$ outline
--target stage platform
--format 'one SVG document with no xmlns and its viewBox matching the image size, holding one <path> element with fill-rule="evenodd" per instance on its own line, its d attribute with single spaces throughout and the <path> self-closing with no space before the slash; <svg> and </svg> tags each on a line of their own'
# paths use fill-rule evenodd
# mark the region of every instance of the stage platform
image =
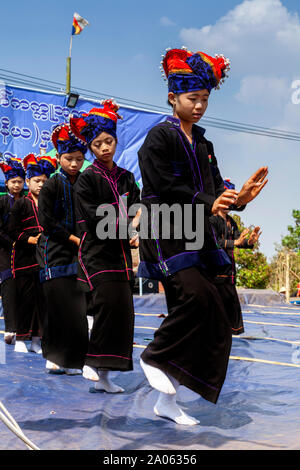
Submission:
<svg viewBox="0 0 300 470">
<path fill-rule="evenodd" d="M 300 447 L 300 428 L 299 424 L 300 408 L 299 392 L 300 388 L 300 305 L 285 304 L 280 296 L 271 291 L 243 290 L 239 292 L 244 316 L 245 332 L 242 336 L 234 337 L 227 377 L 217 405 L 213 405 L 183 387 L 179 387 L 178 400 L 185 411 L 200 420 L 200 425 L 189 427 L 178 425 L 168 420 L 156 417 L 152 411 L 158 393 L 149 386 L 139 365 L 140 354 L 167 313 L 163 294 L 152 294 L 134 297 L 136 315 L 134 345 L 134 371 L 126 373 L 114 373 L 115 381 L 126 389 L 123 394 L 113 395 L 102 393 L 92 393 L 92 384 L 81 376 L 51 375 L 45 373 L 45 360 L 40 356 L 30 352 L 26 354 L 14 353 L 13 346 L 5 345 L 3 338 L 3 317 L 0 322 L 0 399 L 18 423 L 25 434 L 42 450 L 177 450 L 294 450 Z M 0 421 L 0 450 L 25 450 L 25 444 L 19 439 Z"/>
</svg>

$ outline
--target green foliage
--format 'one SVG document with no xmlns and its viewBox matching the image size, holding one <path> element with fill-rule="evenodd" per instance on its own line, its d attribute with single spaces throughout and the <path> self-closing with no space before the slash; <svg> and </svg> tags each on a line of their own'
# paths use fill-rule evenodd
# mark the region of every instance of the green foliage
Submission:
<svg viewBox="0 0 300 470">
<path fill-rule="evenodd" d="M 294 219 L 294 225 L 289 225 L 287 228 L 289 234 L 283 237 L 280 244 L 276 244 L 276 252 L 270 264 L 272 274 L 271 275 L 271 287 L 278 290 L 285 285 L 286 269 L 286 258 L 289 253 L 289 262 L 290 274 L 289 278 L 290 288 L 290 295 L 295 295 L 300 278 L 300 210 L 293 210 L 292 215 Z"/>
<path fill-rule="evenodd" d="M 290 226 L 286 227 L 288 228 L 289 234 L 282 238 L 282 246 L 287 248 L 291 250 L 295 250 L 299 251 L 300 249 L 300 210 L 293 210 L 292 215 L 295 220 L 295 226 L 288 225 Z"/>
<path fill-rule="evenodd" d="M 241 287 L 263 289 L 268 287 L 270 278 L 271 271 L 265 255 L 259 251 L 259 241 L 253 249 L 235 249 L 235 259 L 237 271 L 237 286 Z M 234 215 L 233 217 L 237 224 L 241 233 L 246 228 L 239 215 Z"/>
<path fill-rule="evenodd" d="M 235 258 L 237 270 L 237 286 L 249 288 L 265 288 L 269 286 L 278 290 L 285 284 L 285 272 L 286 252 L 290 253 L 290 290 L 291 296 L 295 291 L 300 275 L 300 210 L 293 210 L 292 214 L 295 224 L 287 226 L 288 234 L 282 238 L 281 243 L 276 246 L 276 254 L 270 263 L 268 263 L 266 257 L 260 250 L 260 243 L 257 243 L 253 250 L 235 249 Z M 241 233 L 246 228 L 239 215 L 232 215 L 237 224 Z"/>
<path fill-rule="evenodd" d="M 240 249 L 235 256 L 237 267 L 237 286 L 241 286 L 249 288 L 265 289 L 268 286 L 270 277 L 270 268 L 267 262 L 265 255 L 257 250 L 246 250 Z"/>
</svg>

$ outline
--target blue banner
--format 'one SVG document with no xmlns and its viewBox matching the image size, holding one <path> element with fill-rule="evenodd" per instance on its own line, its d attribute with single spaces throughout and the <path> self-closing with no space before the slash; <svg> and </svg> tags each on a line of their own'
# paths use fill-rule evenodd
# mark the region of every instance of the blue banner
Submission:
<svg viewBox="0 0 300 470">
<path fill-rule="evenodd" d="M 67 108 L 67 97 L 64 93 L 59 94 L 22 88 L 0 84 L 0 152 L 8 156 L 23 157 L 30 153 L 40 154 L 41 148 L 48 153 L 54 149 L 51 140 L 51 134 L 54 127 L 58 124 L 68 121 L 70 114 L 77 117 L 95 107 L 99 107 L 99 101 L 79 98 L 75 108 Z M 121 107 L 119 111 L 123 118 L 118 124 L 118 143 L 115 161 L 118 165 L 133 172 L 137 181 L 140 182 L 140 173 L 138 163 L 137 153 L 142 144 L 147 133 L 152 127 L 165 119 L 165 115 L 149 111 L 126 107 Z M 3 188 L 4 180 L 3 175 L 0 171 L 0 184 Z M 90 162 L 94 158 L 88 153 L 86 157 Z"/>
</svg>

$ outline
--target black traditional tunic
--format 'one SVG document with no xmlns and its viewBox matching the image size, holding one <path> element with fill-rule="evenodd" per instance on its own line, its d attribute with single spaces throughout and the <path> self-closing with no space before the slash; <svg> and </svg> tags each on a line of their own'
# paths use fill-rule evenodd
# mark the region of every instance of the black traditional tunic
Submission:
<svg viewBox="0 0 300 470">
<path fill-rule="evenodd" d="M 30 193 L 16 201 L 11 211 L 11 215 L 8 229 L 9 235 L 14 241 L 12 252 L 12 272 L 13 276 L 16 280 L 17 298 L 18 307 L 17 310 L 17 327 L 16 340 L 27 340 L 34 336 L 42 336 L 42 308 L 41 289 L 39 279 L 39 268 L 36 257 L 36 245 L 27 243 L 30 236 L 34 237 L 43 231 L 38 219 L 38 209 Z"/>
<path fill-rule="evenodd" d="M 233 218 L 228 215 L 227 214 L 226 219 L 218 215 L 210 217 L 211 224 L 213 225 L 220 248 L 224 249 L 231 261 L 231 265 L 220 266 L 218 267 L 214 281 L 223 299 L 224 303 L 232 329 L 232 334 L 238 335 L 244 332 L 242 313 L 240 304 L 236 288 L 236 266 L 234 256 L 234 241 L 240 237 L 240 232 L 236 223 Z M 249 244 L 247 240 L 243 244 L 236 248 L 252 249 L 253 245 Z"/>
<path fill-rule="evenodd" d="M 95 367 L 111 370 L 132 370 L 132 360 L 134 314 L 131 287 L 133 279 L 131 251 L 128 238 L 123 240 L 118 231 L 121 225 L 127 227 L 132 218 L 128 216 L 128 209 L 134 204 L 139 204 L 139 191 L 132 173 L 115 165 L 111 171 L 97 160 L 79 176 L 76 186 L 76 204 L 77 220 L 81 235 L 81 242 L 79 252 L 79 270 L 78 281 L 84 291 L 90 293 L 90 299 L 89 314 L 93 315 L 94 322 L 90 338 L 86 364 Z M 96 214 L 99 205 L 112 211 L 108 224 L 114 229 L 115 239 L 103 239 L 97 237 L 97 224 L 103 222 L 105 216 Z"/>
<path fill-rule="evenodd" d="M 224 192 L 224 184 L 218 168 L 212 144 L 204 138 L 204 130 L 198 126 L 193 127 L 194 140 L 192 147 L 180 128 L 180 120 L 170 117 L 165 122 L 154 127 L 148 134 L 144 143 L 139 152 L 139 163 L 143 182 L 142 201 L 143 206 L 152 217 L 148 217 L 149 233 L 149 238 L 140 243 L 141 260 L 139 271 L 140 276 L 155 279 L 163 279 L 180 270 L 192 266 L 206 267 L 230 262 L 223 252 L 218 250 L 217 241 L 209 220 L 214 200 Z M 164 203 L 171 205 L 176 204 L 180 206 L 184 215 L 184 205 L 189 204 L 192 209 L 192 215 L 186 218 L 182 217 L 182 237 L 174 240 L 175 226 L 174 221 L 170 220 L 171 240 L 162 238 L 163 223 L 159 228 L 161 233 L 155 233 L 156 224 L 152 222 L 158 218 L 157 205 Z M 202 249 L 186 250 L 186 244 L 196 241 L 186 236 L 187 224 L 194 222 L 196 206 L 200 204 L 204 205 L 204 223 L 201 227 L 204 233 L 204 245 Z"/>
<path fill-rule="evenodd" d="M 0 273 L 1 293 L 5 327 L 5 331 L 10 332 L 15 332 L 16 326 L 15 322 L 16 308 L 16 297 L 17 299 L 15 280 L 12 275 L 11 266 L 11 258 L 13 241 L 8 234 L 8 226 L 11 210 L 15 202 L 14 196 L 8 193 L 0 198 Z"/>
<path fill-rule="evenodd" d="M 204 230 L 204 244 L 202 249 L 186 250 L 186 243 L 191 241 L 186 235 L 184 225 L 181 238 L 172 240 L 172 229 L 170 239 L 163 239 L 162 232 L 152 233 L 152 239 L 140 239 L 140 250 L 141 260 L 139 276 L 160 279 L 165 290 L 169 314 L 155 333 L 154 338 L 141 355 L 145 362 L 160 369 L 176 378 L 180 384 L 187 386 L 211 402 L 216 402 L 225 379 L 231 345 L 231 330 L 222 299 L 210 276 L 214 273 L 215 267 L 230 262 L 223 250 L 218 249 L 216 236 L 209 220 L 214 200 L 224 192 L 224 184 L 217 165 L 212 143 L 204 139 L 204 129 L 193 125 L 193 144 L 191 145 L 180 128 L 180 120 L 169 116 L 166 121 L 152 128 L 139 152 L 139 164 L 143 180 L 142 203 L 142 224 L 144 207 L 151 216 L 151 222 L 156 216 L 157 204 L 179 204 L 184 212 L 184 204 L 189 204 L 192 209 L 192 215 L 188 221 L 194 221 L 197 205 L 204 204 L 204 221 L 200 229 Z M 151 232 L 148 217 L 149 233 Z"/>
<path fill-rule="evenodd" d="M 40 269 L 40 278 L 46 302 L 44 303 L 46 308 L 43 332 L 42 345 L 43 356 L 47 359 L 62 367 L 79 369 L 83 367 L 88 341 L 88 328 L 87 323 L 85 294 L 78 289 L 77 282 L 78 260 L 78 247 L 69 240 L 70 235 L 76 235 L 77 226 L 75 216 L 74 199 L 73 194 L 76 181 L 73 185 L 65 171 L 61 170 L 44 183 L 39 196 L 38 216 L 44 231 L 39 239 L 37 250 L 37 258 Z"/>
</svg>

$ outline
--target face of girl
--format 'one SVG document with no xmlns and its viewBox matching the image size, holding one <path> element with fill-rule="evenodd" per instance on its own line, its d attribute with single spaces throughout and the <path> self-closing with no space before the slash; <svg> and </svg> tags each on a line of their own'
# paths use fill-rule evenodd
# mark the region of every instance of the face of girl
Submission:
<svg viewBox="0 0 300 470">
<path fill-rule="evenodd" d="M 34 196 L 38 197 L 39 194 L 42 187 L 44 183 L 47 179 L 47 176 L 43 174 L 44 175 L 36 176 L 35 176 L 29 179 L 26 179 L 26 183 L 28 187 L 30 193 Z"/>
<path fill-rule="evenodd" d="M 72 176 L 76 176 L 77 174 L 80 170 L 81 169 L 84 162 L 84 155 L 79 151 L 74 151 L 76 152 L 66 153 L 62 154 L 58 159 L 60 164 L 62 168 L 68 175 Z"/>
<path fill-rule="evenodd" d="M 201 119 L 205 112 L 207 108 L 208 104 L 209 94 L 208 90 L 204 89 L 205 90 L 194 91 L 186 93 L 177 94 L 169 93 L 168 97 L 170 102 L 173 106 L 174 116 L 179 118 L 180 120 L 192 123 L 196 123 Z"/>
<path fill-rule="evenodd" d="M 112 164 L 113 158 L 116 150 L 117 140 L 109 134 L 105 132 L 100 133 L 92 142 L 90 147 L 92 152 L 99 161 L 108 166 Z"/>
<path fill-rule="evenodd" d="M 19 177 L 9 179 L 6 183 L 6 186 L 8 190 L 8 191 L 11 195 L 16 196 L 20 194 L 23 189 L 24 185 L 24 181 L 23 178 Z"/>
</svg>

